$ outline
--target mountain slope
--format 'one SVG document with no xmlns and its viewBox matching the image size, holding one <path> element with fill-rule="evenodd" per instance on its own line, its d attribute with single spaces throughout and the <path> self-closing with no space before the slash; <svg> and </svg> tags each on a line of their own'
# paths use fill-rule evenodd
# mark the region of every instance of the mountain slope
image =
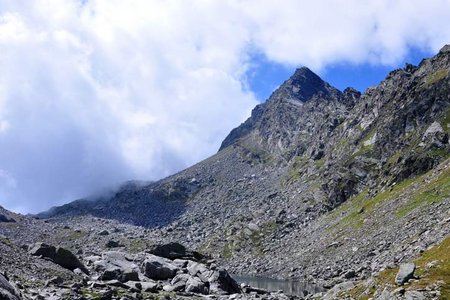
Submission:
<svg viewBox="0 0 450 300">
<path fill-rule="evenodd" d="M 350 87 L 341 93 L 306 68 L 299 69 L 264 103 L 254 109 L 250 118 L 227 136 L 217 154 L 181 172 L 157 182 L 146 185 L 125 187 L 110 199 L 98 201 L 80 201 L 56 208 L 42 216 L 57 218 L 89 214 L 153 228 L 154 240 L 180 241 L 220 258 L 236 273 L 272 276 L 320 278 L 332 283 L 338 282 L 344 272 L 353 271 L 356 277 L 364 278 L 390 264 L 395 264 L 415 255 L 419 249 L 437 243 L 450 233 L 449 223 L 445 221 L 450 207 L 448 190 L 450 113 L 450 46 L 445 46 L 435 57 L 423 60 L 419 66 L 410 65 L 390 73 L 384 81 L 362 94 Z"/>
</svg>

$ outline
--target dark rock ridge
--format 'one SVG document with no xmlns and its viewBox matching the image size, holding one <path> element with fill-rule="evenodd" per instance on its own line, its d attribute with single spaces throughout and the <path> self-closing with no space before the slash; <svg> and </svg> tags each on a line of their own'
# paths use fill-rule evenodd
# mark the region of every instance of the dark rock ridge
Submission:
<svg viewBox="0 0 450 300">
<path fill-rule="evenodd" d="M 361 93 L 351 88 L 340 92 L 306 68 L 301 68 L 277 89 L 266 102 L 255 107 L 250 118 L 226 136 L 217 154 L 183 171 L 154 183 L 137 187 L 125 187 L 109 200 L 72 203 L 52 210 L 44 215 L 59 223 L 70 217 L 89 215 L 147 227 L 149 235 L 161 242 L 176 241 L 206 252 L 223 262 L 235 273 L 322 280 L 334 285 L 343 281 L 365 278 L 388 266 L 400 264 L 443 239 L 450 233 L 447 212 L 450 208 L 448 181 L 449 176 L 450 88 L 450 53 L 446 45 L 436 56 L 424 60 L 417 66 L 409 65 L 389 73 L 385 80 Z"/>
</svg>

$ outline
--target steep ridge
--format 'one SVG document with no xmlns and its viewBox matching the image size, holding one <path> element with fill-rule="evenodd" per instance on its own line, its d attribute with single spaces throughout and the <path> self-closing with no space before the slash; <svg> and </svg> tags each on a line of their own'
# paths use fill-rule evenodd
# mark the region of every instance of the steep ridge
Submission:
<svg viewBox="0 0 450 300">
<path fill-rule="evenodd" d="M 237 273 L 284 277 L 321 278 L 332 284 L 337 283 L 345 272 L 352 271 L 357 278 L 364 278 L 390 264 L 396 264 L 417 254 L 420 250 L 438 242 L 450 234 L 450 223 L 441 221 L 448 218 L 450 203 L 448 186 L 450 114 L 450 46 L 446 46 L 434 57 L 422 61 L 418 67 L 410 65 L 390 73 L 384 81 L 362 94 L 350 87 L 341 93 L 306 68 L 298 69 L 293 76 L 279 87 L 267 101 L 254 109 L 250 118 L 227 136 L 217 154 L 179 173 L 149 185 L 125 187 L 110 199 L 98 201 L 81 201 L 56 208 L 42 216 L 56 218 L 89 214 L 152 228 L 154 241 L 180 241 L 219 258 Z"/>
</svg>

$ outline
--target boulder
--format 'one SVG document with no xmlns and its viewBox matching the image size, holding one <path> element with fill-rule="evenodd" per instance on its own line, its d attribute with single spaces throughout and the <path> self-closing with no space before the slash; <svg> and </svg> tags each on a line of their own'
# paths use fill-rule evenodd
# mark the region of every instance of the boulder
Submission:
<svg viewBox="0 0 450 300">
<path fill-rule="evenodd" d="M 189 280 L 190 276 L 189 274 L 177 274 L 173 279 L 172 278 L 171 285 L 175 285 L 180 283 L 187 284 L 185 283 Z"/>
<path fill-rule="evenodd" d="M 142 291 L 145 292 L 156 292 L 161 287 L 155 282 L 141 282 Z"/>
<path fill-rule="evenodd" d="M 146 258 L 142 264 L 141 269 L 144 275 L 151 279 L 160 280 L 164 280 L 169 279 L 174 277 L 178 269 L 170 260 L 165 258 L 149 254 Z"/>
<path fill-rule="evenodd" d="M 34 256 L 41 256 L 53 260 L 56 255 L 56 247 L 43 243 L 37 243 L 33 245 L 30 250 L 29 253 Z"/>
<path fill-rule="evenodd" d="M 72 271 L 73 271 L 78 268 L 86 274 L 90 273 L 87 269 L 79 260 L 73 253 L 68 250 L 61 247 L 57 247 L 59 248 L 56 248 L 56 256 L 54 260 L 55 263 L 63 267 Z"/>
<path fill-rule="evenodd" d="M 21 299 L 18 292 L 11 284 L 5 276 L 0 273 L 0 299 L 5 300 L 19 300 Z"/>
<path fill-rule="evenodd" d="M 410 279 L 414 278 L 414 274 L 415 268 L 416 267 L 414 263 L 406 263 L 400 265 L 400 268 L 396 276 L 395 281 L 398 285 L 402 285 L 408 281 Z"/>
<path fill-rule="evenodd" d="M 163 286 L 163 290 L 167 292 L 180 292 L 184 290 L 186 285 L 179 283 L 175 285 L 165 285 Z"/>
<path fill-rule="evenodd" d="M 418 291 L 406 291 L 405 296 L 404 294 L 405 300 L 426 300 L 427 298 L 424 294 Z"/>
<path fill-rule="evenodd" d="M 106 248 L 116 248 L 121 247 L 121 244 L 118 242 L 113 240 L 109 240 L 105 245 Z"/>
<path fill-rule="evenodd" d="M 209 290 L 207 286 L 200 278 L 190 276 L 186 283 L 185 290 L 187 292 L 203 294 L 208 294 Z"/>
<path fill-rule="evenodd" d="M 189 261 L 187 268 L 188 272 L 191 277 L 197 277 L 203 282 L 209 284 L 209 290 L 214 293 L 221 294 L 229 294 L 240 293 L 241 291 L 240 287 L 236 281 L 231 277 L 225 269 L 212 269 L 208 268 L 205 264 Z"/>
<path fill-rule="evenodd" d="M 102 259 L 94 262 L 95 270 L 101 273 L 101 274 L 99 279 L 104 281 L 111 280 L 117 280 L 123 283 L 129 281 L 139 281 L 139 267 L 134 263 L 132 258 L 126 255 L 127 254 L 122 252 L 116 251 L 109 251 L 102 254 Z"/>
<path fill-rule="evenodd" d="M 194 251 L 188 250 L 182 245 L 178 243 L 170 243 L 162 245 L 155 245 L 147 250 L 148 253 L 158 256 L 173 260 L 178 259 L 184 259 L 195 260 L 197 261 L 206 258 L 201 254 Z"/>
<path fill-rule="evenodd" d="M 207 266 L 201 263 L 193 262 L 189 261 L 187 267 L 187 269 L 190 275 L 193 276 L 197 276 L 201 277 L 202 275 L 208 273 L 206 272 L 210 271 Z"/>
<path fill-rule="evenodd" d="M 83 271 L 85 274 L 89 274 L 87 269 L 78 259 L 72 252 L 68 250 L 61 247 L 56 248 L 54 246 L 43 243 L 37 243 L 31 247 L 30 254 L 34 256 L 41 256 L 48 259 L 64 268 L 74 271 L 77 268 Z"/>
<path fill-rule="evenodd" d="M 426 145 L 430 145 L 434 147 L 440 148 L 444 146 L 446 144 L 448 144 L 448 139 L 449 139 L 448 135 L 442 127 L 440 123 L 436 121 L 429 126 L 422 137 L 422 142 L 421 144 L 422 146 Z"/>
<path fill-rule="evenodd" d="M 346 279 L 349 279 L 353 278 L 357 276 L 356 272 L 353 270 L 349 270 L 342 276 Z"/>
<path fill-rule="evenodd" d="M 241 289 L 238 283 L 230 276 L 226 270 L 221 268 L 217 270 L 211 271 L 208 280 L 210 287 L 209 286 L 210 292 L 220 294 L 229 294 L 240 293 Z"/>
</svg>

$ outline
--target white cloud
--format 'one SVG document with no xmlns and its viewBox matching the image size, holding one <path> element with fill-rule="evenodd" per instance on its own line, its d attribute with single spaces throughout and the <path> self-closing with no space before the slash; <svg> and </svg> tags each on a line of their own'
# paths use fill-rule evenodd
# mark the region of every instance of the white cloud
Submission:
<svg viewBox="0 0 450 300">
<path fill-rule="evenodd" d="M 15 184 L 0 184 L 0 203 L 8 208 L 36 212 L 131 178 L 157 179 L 198 161 L 215 152 L 225 135 L 248 116 L 250 110 L 257 102 L 252 92 L 247 90 L 245 80 L 253 50 L 261 52 L 270 60 L 288 65 L 307 65 L 317 70 L 337 62 L 391 64 L 401 59 L 411 46 L 434 51 L 450 40 L 450 0 L 415 1 L 359 0 L 307 1 L 286 0 L 281 2 L 266 0 L 229 1 L 95 0 L 82 1 L 68 0 L 0 1 L 0 159 L 1 181 Z"/>
</svg>

